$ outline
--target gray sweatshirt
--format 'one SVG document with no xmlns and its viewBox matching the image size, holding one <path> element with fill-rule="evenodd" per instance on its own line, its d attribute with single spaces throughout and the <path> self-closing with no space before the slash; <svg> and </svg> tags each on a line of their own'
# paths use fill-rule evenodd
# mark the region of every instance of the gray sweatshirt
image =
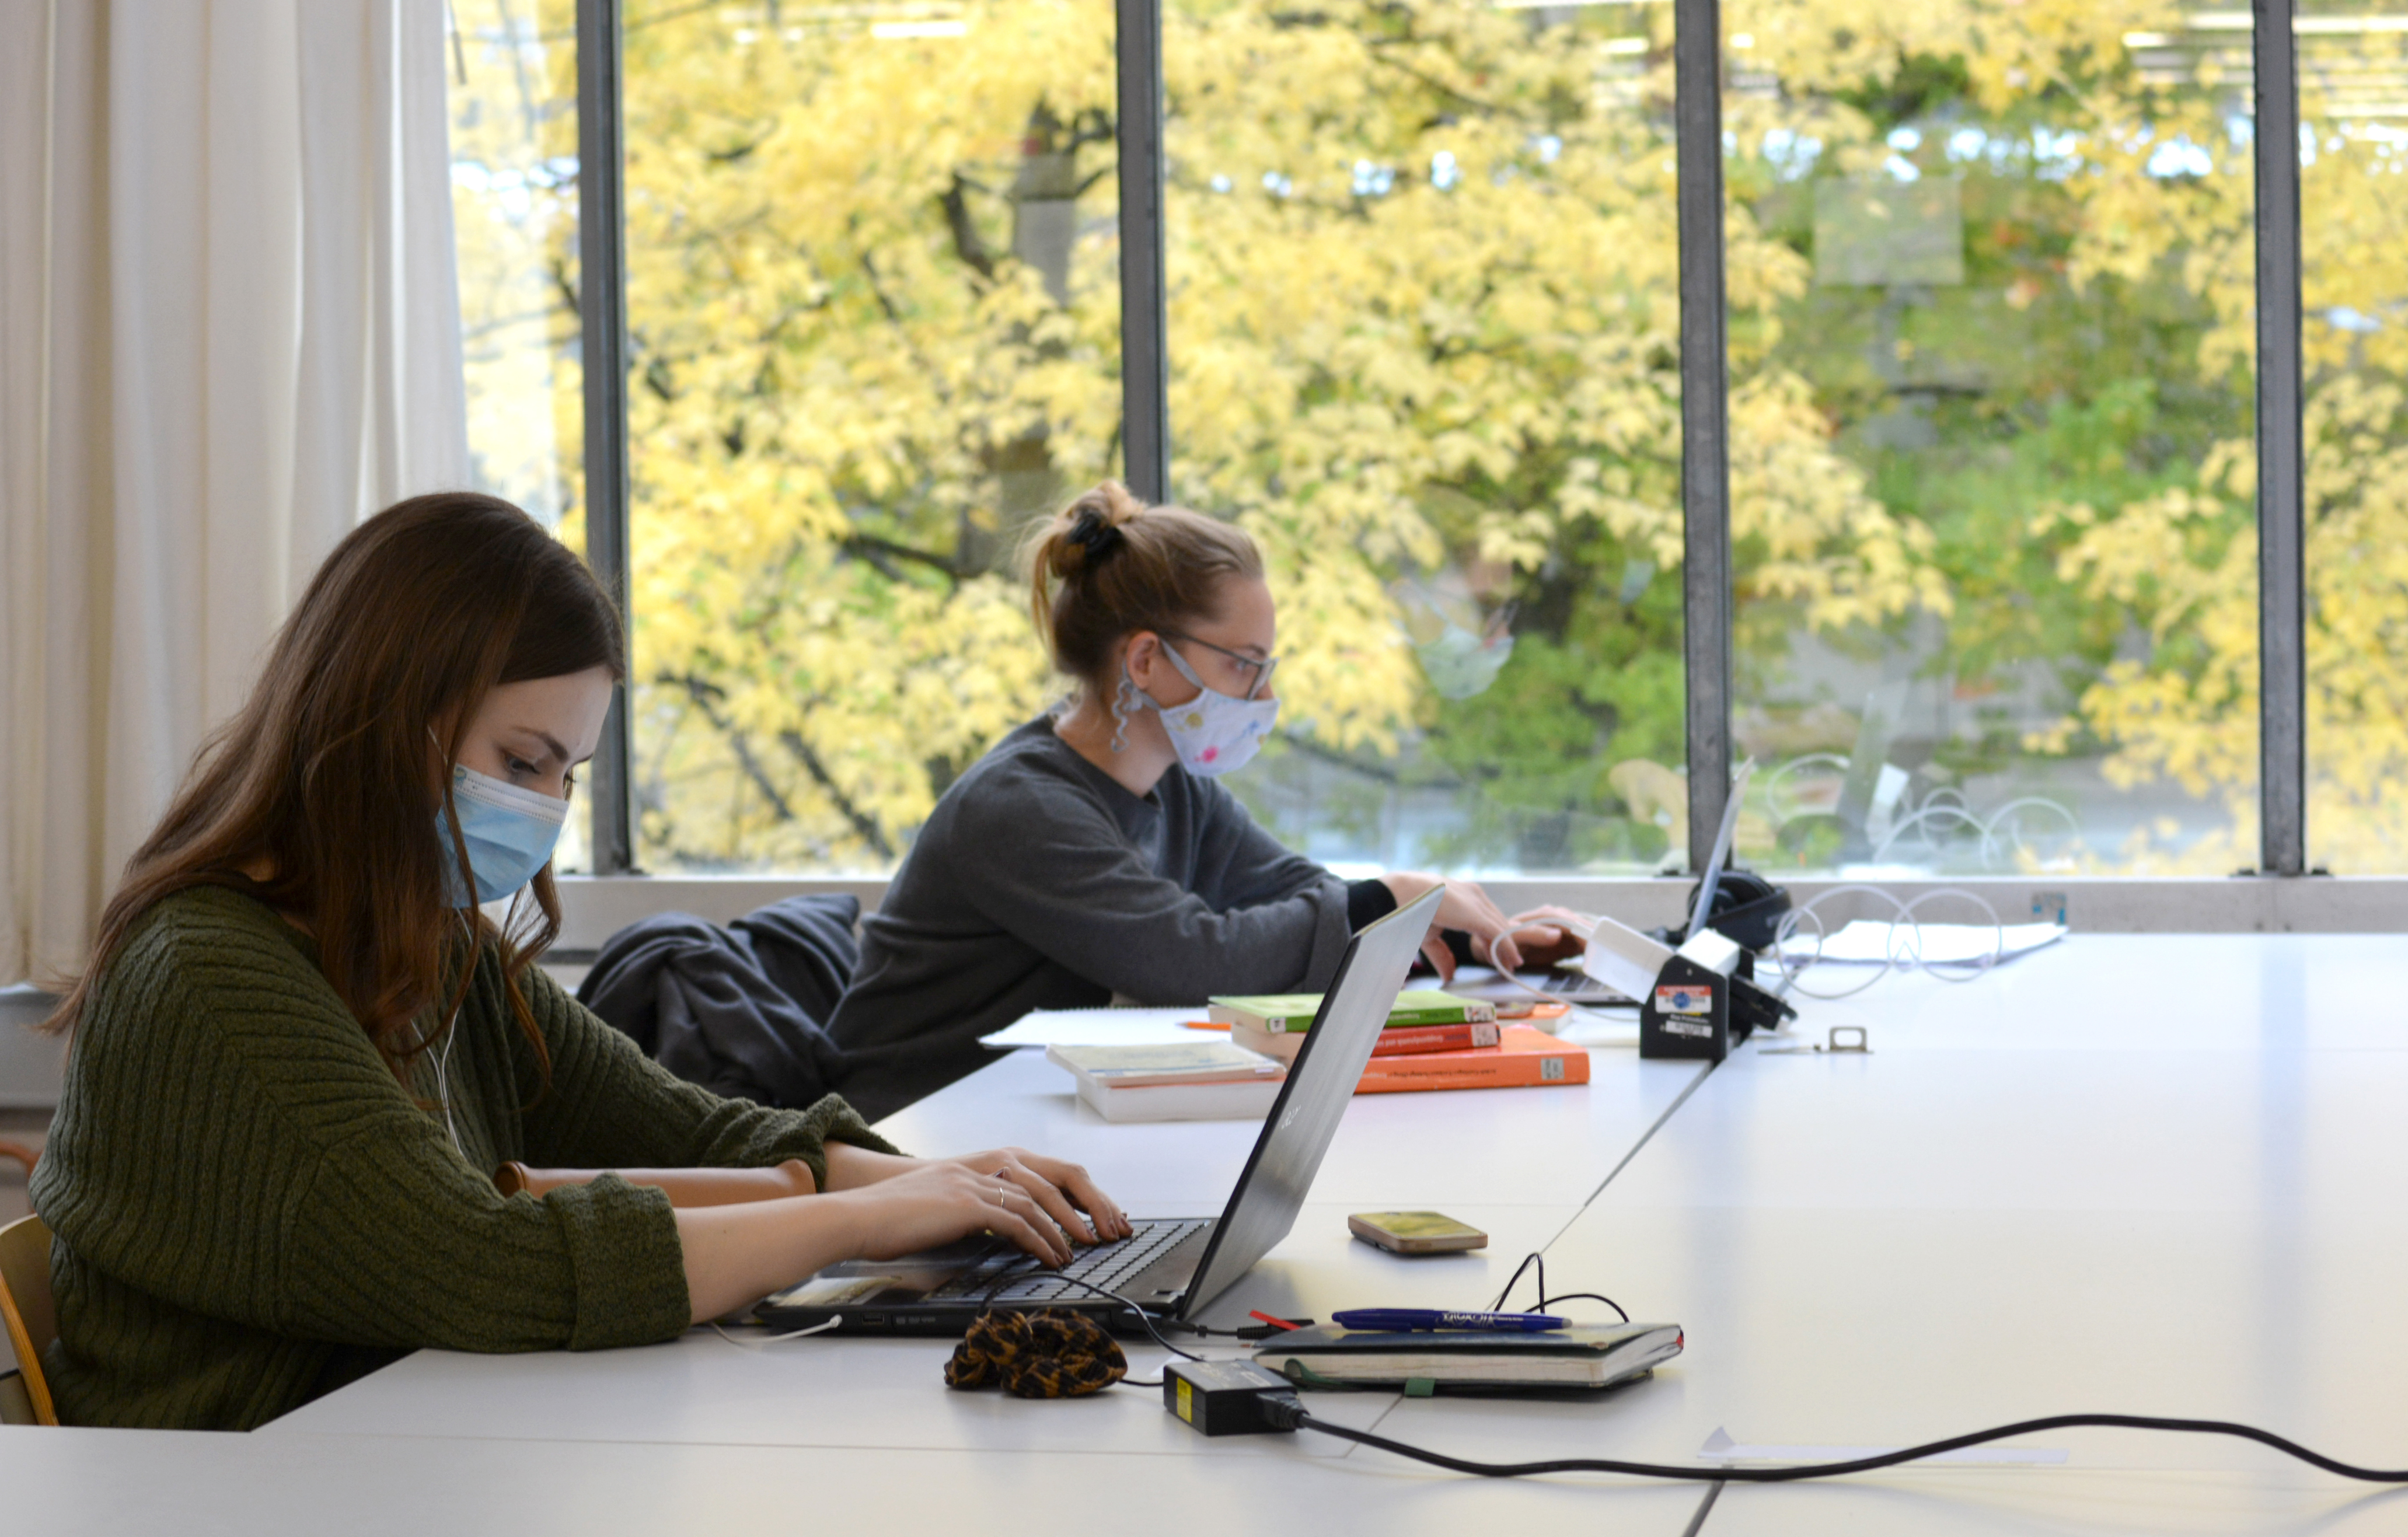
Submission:
<svg viewBox="0 0 2408 1537">
<path fill-rule="evenodd" d="M 1145 1005 L 1201 1004 L 1209 995 L 1321 990 L 1334 974 L 1350 934 L 1347 884 L 1268 836 L 1225 787 L 1174 766 L 1145 798 L 1134 796 L 1057 738 L 1048 716 L 1014 730 L 948 790 L 928 818 L 876 914 L 867 920 L 860 965 L 828 1027 L 854 1062 L 842 1085 L 846 1099 L 872 1121 L 995 1060 L 977 1041 L 1032 1010 L 1103 1006 L 1118 996 Z"/>
</svg>

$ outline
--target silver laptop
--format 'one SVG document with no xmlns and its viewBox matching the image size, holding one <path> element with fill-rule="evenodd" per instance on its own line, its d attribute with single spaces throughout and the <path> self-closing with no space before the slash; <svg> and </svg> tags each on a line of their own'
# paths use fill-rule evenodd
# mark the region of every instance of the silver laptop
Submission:
<svg viewBox="0 0 2408 1537">
<path fill-rule="evenodd" d="M 1128 1239 L 1078 1250 L 1070 1265 L 1054 1271 L 1003 1241 L 985 1236 L 893 1260 L 841 1262 L 767 1300 L 755 1312 L 764 1322 L 786 1329 L 839 1321 L 833 1333 L 958 1334 L 986 1307 L 1054 1307 L 1087 1313 L 1117 1329 L 1135 1331 L 1139 1321 L 1116 1297 L 1157 1315 L 1188 1319 L 1233 1284 L 1289 1233 L 1441 898 L 1436 888 L 1354 935 L 1221 1216 L 1139 1220 Z"/>
</svg>

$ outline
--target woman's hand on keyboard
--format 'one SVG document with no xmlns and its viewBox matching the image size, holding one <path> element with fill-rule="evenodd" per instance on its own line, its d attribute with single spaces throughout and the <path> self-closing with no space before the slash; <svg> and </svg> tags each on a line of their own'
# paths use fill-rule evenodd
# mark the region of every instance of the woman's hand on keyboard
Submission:
<svg viewBox="0 0 2408 1537">
<path fill-rule="evenodd" d="M 971 1155 L 953 1160 L 984 1176 L 1008 1181 L 1032 1196 L 1061 1230 L 1075 1242 L 1096 1243 L 1113 1242 L 1130 1237 L 1135 1229 L 1122 1210 L 1099 1188 L 1082 1166 L 1012 1146 Z"/>
<path fill-rule="evenodd" d="M 971 1168 L 968 1160 L 929 1160 L 835 1199 L 861 1207 L 859 1257 L 880 1261 L 930 1248 L 983 1231 L 992 1232 L 1051 1265 L 1067 1264 L 1074 1251 L 1054 1219 L 1034 1195 L 1014 1180 Z"/>
<path fill-rule="evenodd" d="M 824 1148 L 830 1192 L 857 1191 L 936 1166 L 958 1167 L 994 1185 L 1010 1186 L 1025 1193 L 1062 1233 L 1077 1243 L 1110 1243 L 1129 1237 L 1134 1230 L 1127 1217 L 1081 1166 L 1011 1146 L 947 1159 L 924 1160 L 880 1153 L 832 1141 Z"/>
</svg>

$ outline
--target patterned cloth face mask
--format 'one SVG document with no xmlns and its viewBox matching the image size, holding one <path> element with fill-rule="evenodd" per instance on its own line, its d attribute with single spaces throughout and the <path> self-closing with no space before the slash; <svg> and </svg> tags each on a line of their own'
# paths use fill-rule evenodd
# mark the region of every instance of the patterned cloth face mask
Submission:
<svg viewBox="0 0 2408 1537">
<path fill-rule="evenodd" d="M 477 904 L 495 901 L 523 888 L 550 860 L 568 812 L 567 801 L 512 784 L 455 764 L 452 797 L 468 852 Z M 458 867 L 458 857 L 447 812 L 438 807 L 437 822 L 449 905 L 461 909 L 471 904 Z"/>
<path fill-rule="evenodd" d="M 1166 642 L 1160 649 L 1183 678 L 1200 690 L 1195 700 L 1173 706 L 1163 706 L 1131 686 L 1133 694 L 1158 712 L 1182 768 L 1201 777 L 1215 777 L 1241 768 L 1254 757 L 1278 720 L 1278 699 L 1243 699 L 1210 689 L 1174 647 Z"/>
</svg>

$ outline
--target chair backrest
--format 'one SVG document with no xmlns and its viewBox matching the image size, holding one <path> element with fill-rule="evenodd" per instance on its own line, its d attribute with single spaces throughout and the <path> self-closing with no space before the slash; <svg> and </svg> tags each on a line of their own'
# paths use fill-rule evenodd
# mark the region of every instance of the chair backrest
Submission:
<svg viewBox="0 0 2408 1537">
<path fill-rule="evenodd" d="M 0 1375 L 0 1423 L 28 1423 L 55 1426 L 59 1423 L 41 1367 L 42 1354 L 57 1334 L 50 1281 L 51 1234 L 37 1215 L 29 1215 L 0 1228 L 0 1320 L 16 1360 L 17 1372 Z"/>
</svg>

